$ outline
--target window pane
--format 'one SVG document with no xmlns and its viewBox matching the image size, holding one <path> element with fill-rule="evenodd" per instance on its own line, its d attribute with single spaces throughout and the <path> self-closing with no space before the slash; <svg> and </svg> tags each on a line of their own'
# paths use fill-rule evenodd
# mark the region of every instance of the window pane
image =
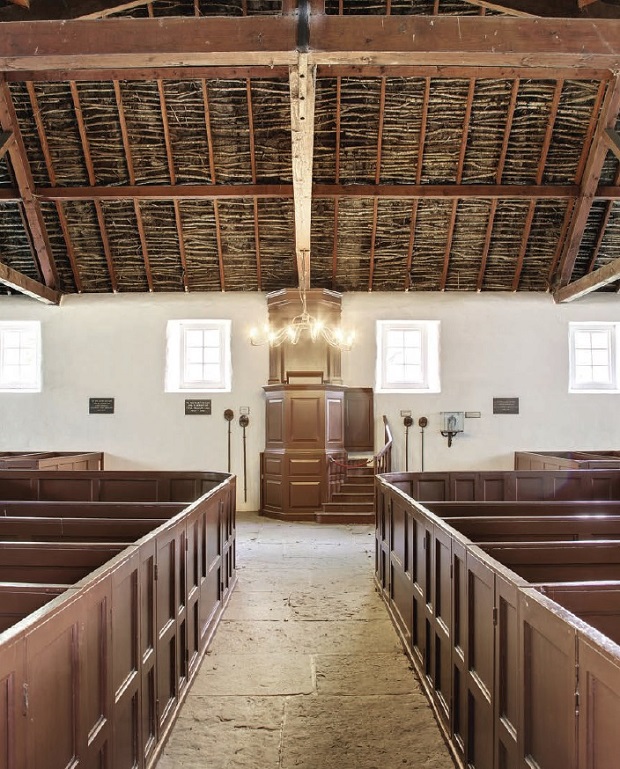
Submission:
<svg viewBox="0 0 620 769">
<path fill-rule="evenodd" d="M 220 377 L 220 369 L 219 365 L 212 365 L 210 364 L 203 367 L 204 373 L 204 381 L 213 382 L 219 381 Z"/>
<path fill-rule="evenodd" d="M 220 352 L 219 348 L 208 348 L 204 349 L 203 354 L 203 363 L 218 364 L 219 366 L 220 360 Z"/>
<path fill-rule="evenodd" d="M 592 362 L 592 353 L 589 349 L 587 350 L 575 350 L 575 365 L 579 367 L 580 366 L 590 366 Z"/>
<path fill-rule="evenodd" d="M 189 329 L 185 331 L 185 343 L 187 347 L 203 347 L 203 334 L 202 330 Z"/>
<path fill-rule="evenodd" d="M 594 365 L 607 367 L 609 364 L 609 354 L 607 349 L 599 350 L 601 349 L 596 349 L 592 351 L 592 362 Z"/>
<path fill-rule="evenodd" d="M 194 364 L 203 362 L 203 349 L 200 347 L 189 347 L 186 352 L 186 360 L 188 364 Z"/>
<path fill-rule="evenodd" d="M 219 330 L 215 329 L 207 329 L 203 332 L 204 336 L 203 343 L 205 347 L 215 347 L 219 348 L 220 344 L 220 334 Z"/>
<path fill-rule="evenodd" d="M 197 383 L 203 380 L 203 366 L 198 364 L 187 364 L 185 368 L 185 378 L 186 382 L 190 382 Z"/>
<path fill-rule="evenodd" d="M 611 384 L 611 379 L 610 372 L 608 366 L 593 366 L 592 371 L 592 381 L 596 383 L 605 384 Z"/>
<path fill-rule="evenodd" d="M 597 349 L 602 349 L 607 350 L 609 347 L 609 343 L 610 341 L 608 332 L 602 331 L 594 331 L 591 335 L 591 344 L 592 348 Z"/>
</svg>

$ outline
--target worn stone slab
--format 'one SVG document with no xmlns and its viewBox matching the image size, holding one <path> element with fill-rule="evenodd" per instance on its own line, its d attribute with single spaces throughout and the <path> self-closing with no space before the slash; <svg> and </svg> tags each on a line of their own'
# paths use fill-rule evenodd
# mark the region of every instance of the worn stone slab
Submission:
<svg viewBox="0 0 620 769">
<path fill-rule="evenodd" d="M 280 735 L 284 711 L 284 698 L 194 697 L 190 694 L 177 721 L 157 767 L 161 769 L 236 769 L 279 768 Z"/>
<path fill-rule="evenodd" d="M 379 597 L 371 586 L 365 591 L 360 591 L 360 584 L 356 581 L 356 591 L 334 594 L 333 588 L 328 591 L 320 588 L 291 592 L 288 598 L 288 602 L 291 613 L 291 618 L 299 620 L 319 620 L 331 617 L 346 620 L 366 621 L 371 620 L 384 620 L 387 615 L 385 606 Z"/>
<path fill-rule="evenodd" d="M 454 765 L 440 735 L 430 708 L 422 695 L 398 695 L 363 697 L 297 697 L 289 699 L 286 704 L 280 769 L 393 769 L 404 767 L 431 769 L 454 769 Z"/>
<path fill-rule="evenodd" d="M 374 583 L 374 571 L 371 565 L 365 568 L 341 566 L 337 568 L 333 567 L 313 568 L 309 566 L 293 568 L 284 566 L 280 568 L 275 565 L 271 566 L 267 570 L 262 564 L 240 563 L 237 572 L 239 583 L 244 589 L 265 591 L 303 589 L 307 587 L 314 587 L 324 589 L 331 586 L 333 593 L 357 591 L 364 589 L 372 590 Z"/>
<path fill-rule="evenodd" d="M 356 655 L 317 655 L 315 659 L 317 690 L 320 695 L 362 696 L 367 695 L 393 695 L 414 694 L 424 697 L 408 660 L 404 652 L 388 654 L 375 653 Z"/>
<path fill-rule="evenodd" d="M 390 621 L 387 617 L 383 619 L 365 622 L 353 621 L 280 621 L 266 622 L 257 621 L 237 622 L 224 619 L 219 627 L 211 647 L 213 654 L 221 652 L 240 655 L 249 654 L 257 647 L 266 649 L 271 648 L 287 653 L 316 654 L 314 653 L 339 654 L 345 650 L 352 654 L 368 652 L 368 653 L 395 652 L 402 648 Z"/>
<path fill-rule="evenodd" d="M 295 614 L 290 602 L 290 591 L 252 592 L 237 587 L 230 599 L 225 613 L 226 619 L 238 621 L 247 620 L 258 620 L 263 621 L 292 619 Z"/>
<path fill-rule="evenodd" d="M 308 655 L 280 648 L 276 641 L 260 646 L 260 651 L 256 641 L 244 635 L 245 642 L 243 654 L 226 647 L 225 639 L 218 644 L 219 654 L 214 650 L 207 653 L 192 687 L 190 695 L 239 695 L 250 696 L 308 694 L 315 691 L 315 682 L 312 661 Z M 264 626 L 279 623 L 257 623 Z"/>
</svg>

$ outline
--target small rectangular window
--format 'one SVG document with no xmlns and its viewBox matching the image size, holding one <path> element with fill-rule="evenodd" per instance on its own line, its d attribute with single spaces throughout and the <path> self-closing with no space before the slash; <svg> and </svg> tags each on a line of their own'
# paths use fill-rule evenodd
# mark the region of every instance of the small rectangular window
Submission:
<svg viewBox="0 0 620 769">
<path fill-rule="evenodd" d="M 40 321 L 25 321 L 23 322 L 0 322 L 0 391 L 11 392 L 15 391 L 28 392 L 37 392 L 41 390 L 41 338 Z"/>
<path fill-rule="evenodd" d="M 167 335 L 166 386 L 166 391 L 191 391 L 198 392 L 231 390 L 231 363 L 230 344 L 231 320 L 172 320 L 168 322 Z"/>
<path fill-rule="evenodd" d="M 570 391 L 580 392 L 617 391 L 618 385 L 616 354 L 616 323 L 571 323 L 569 327 Z"/>
<path fill-rule="evenodd" d="M 377 321 L 377 391 L 404 392 L 415 391 L 440 392 L 439 371 L 439 321 Z"/>
</svg>

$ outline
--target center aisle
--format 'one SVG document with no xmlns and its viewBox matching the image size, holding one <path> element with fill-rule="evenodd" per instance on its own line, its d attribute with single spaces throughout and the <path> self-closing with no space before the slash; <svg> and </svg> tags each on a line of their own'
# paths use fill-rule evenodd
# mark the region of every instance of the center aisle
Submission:
<svg viewBox="0 0 620 769">
<path fill-rule="evenodd" d="M 238 517 L 237 540 L 238 584 L 156 769 L 384 769 L 407 766 L 428 769 L 453 769 L 454 765 L 374 585 L 374 532 L 370 526 L 324 525 L 279 522 L 242 512 Z"/>
</svg>

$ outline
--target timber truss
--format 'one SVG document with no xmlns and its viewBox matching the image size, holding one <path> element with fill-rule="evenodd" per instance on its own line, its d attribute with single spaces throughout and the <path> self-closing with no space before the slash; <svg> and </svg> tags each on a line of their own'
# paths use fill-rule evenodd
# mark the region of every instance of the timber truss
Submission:
<svg viewBox="0 0 620 769">
<path fill-rule="evenodd" d="M 297 284 L 349 290 L 546 290 L 563 303 L 617 282 L 620 277 L 620 8 L 615 4 L 582 0 L 519 0 L 467 3 L 464 15 L 442 14 L 441 0 L 430 0 L 429 14 L 394 13 L 398 0 L 386 0 L 382 15 L 352 15 L 341 0 L 281 0 L 276 12 L 251 15 L 248 0 L 240 0 L 240 16 L 204 15 L 204 0 L 185 1 L 193 16 L 158 16 L 158 3 L 30 0 L 11 1 L 0 13 L 0 77 L 0 211 L 0 283 L 46 302 L 58 303 L 63 292 L 139 290 L 271 290 Z M 190 135 L 203 135 L 194 154 L 205 162 L 191 165 Z M 96 133 L 101 121 L 111 126 L 109 142 Z M 311 269 L 301 270 L 303 254 L 312 253 Z"/>
</svg>

